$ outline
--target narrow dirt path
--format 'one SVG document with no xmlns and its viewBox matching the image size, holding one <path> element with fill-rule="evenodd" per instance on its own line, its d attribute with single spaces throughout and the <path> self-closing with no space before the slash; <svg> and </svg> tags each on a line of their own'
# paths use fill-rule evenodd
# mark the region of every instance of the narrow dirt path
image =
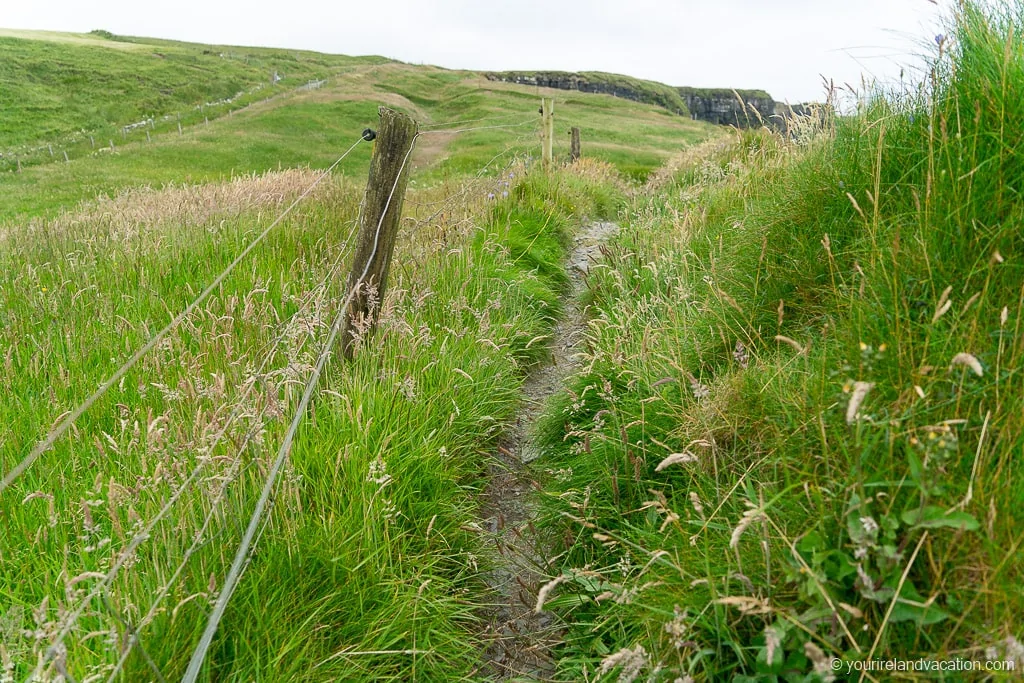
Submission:
<svg viewBox="0 0 1024 683">
<path fill-rule="evenodd" d="M 564 315 L 555 328 L 550 348 L 552 357 L 550 362 L 533 370 L 523 384 L 524 405 L 498 450 L 483 497 L 482 516 L 494 555 L 495 568 L 486 579 L 492 590 L 493 601 L 487 612 L 489 645 L 486 655 L 487 666 L 484 673 L 496 680 L 546 681 L 555 673 L 551 650 L 562 640 L 561 628 L 549 612 L 533 613 L 539 587 L 550 578 L 547 557 L 533 523 L 536 511 L 530 495 L 538 486 L 531 478 L 529 463 L 542 455 L 531 439 L 530 429 L 539 417 L 548 398 L 561 388 L 564 380 L 574 366 L 574 358 L 587 323 L 578 300 L 585 287 L 584 278 L 590 266 L 598 260 L 600 246 L 619 229 L 614 223 L 592 222 L 582 227 L 576 236 L 569 263 L 571 292 L 565 303 Z"/>
</svg>

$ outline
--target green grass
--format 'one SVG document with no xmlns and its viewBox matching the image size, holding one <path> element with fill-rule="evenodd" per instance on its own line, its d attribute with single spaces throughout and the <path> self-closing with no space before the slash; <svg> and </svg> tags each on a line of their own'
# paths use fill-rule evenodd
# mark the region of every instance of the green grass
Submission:
<svg viewBox="0 0 1024 683">
<path fill-rule="evenodd" d="M 924 86 L 906 93 L 869 93 L 854 117 L 806 120 L 791 139 L 754 129 L 733 134 L 642 104 L 602 95 L 556 91 L 556 156 L 564 160 L 570 125 L 582 128 L 585 162 L 543 174 L 536 169 L 538 91 L 461 72 L 391 63 L 355 65 L 310 53 L 223 48 L 228 61 L 291 59 L 334 74 L 323 90 L 286 95 L 178 133 L 175 126 L 105 151 L 0 175 L 0 471 L 8 471 L 49 428 L 181 308 L 317 175 L 313 170 L 267 170 L 328 165 L 369 125 L 381 103 L 412 113 L 422 125 L 402 230 L 378 333 L 351 363 L 331 362 L 302 428 L 254 553 L 210 651 L 203 680 L 473 680 L 482 662 L 481 612 L 490 561 L 474 523 L 492 452 L 516 412 L 524 372 L 549 352 L 534 341 L 551 331 L 568 286 L 563 260 L 578 220 L 617 217 L 624 227 L 587 279 L 591 318 L 581 368 L 541 424 L 544 517 L 536 522 L 563 577 L 546 604 L 565 620 L 566 642 L 557 654 L 561 680 L 615 680 L 624 674 L 610 656 L 630 657 L 651 680 L 815 681 L 831 656 L 842 660 L 1019 657 L 1024 499 L 1019 483 L 1024 437 L 1022 220 L 1024 59 L 1016 45 L 1024 20 L 1018 3 L 983 12 L 965 5 Z M 76 424 L 73 431 L 0 497 L 0 673 L 26 678 L 76 604 L 85 609 L 44 678 L 63 666 L 79 680 L 110 673 L 129 621 L 143 632 L 121 679 L 180 678 L 342 294 L 345 236 L 357 213 L 370 147 L 363 144 L 191 317 Z M 44 49 L 93 50 L 140 59 L 151 51 L 200 49 L 170 42 L 61 34 Z M 200 475 L 107 589 L 88 598 L 114 559 L 201 464 Z"/>
<path fill-rule="evenodd" d="M 414 166 L 428 166 L 419 181 L 431 183 L 475 173 L 502 150 L 524 155 L 539 153 L 537 98 L 528 88 L 488 82 L 472 73 L 386 63 L 342 74 L 318 91 L 288 94 L 267 103 L 258 102 L 234 115 L 191 126 L 180 136 L 176 126 L 145 138 L 145 132 L 127 145 L 115 138 L 113 152 L 105 147 L 79 158 L 23 168 L 23 173 L 0 173 L 0 220 L 9 222 L 39 216 L 51 216 L 84 200 L 144 184 L 156 187 L 175 182 L 206 182 L 285 167 L 308 166 L 321 169 L 329 165 L 368 127 L 376 126 L 377 108 L 383 102 L 413 115 L 431 130 L 512 124 L 516 127 L 471 131 L 441 138 L 436 156 L 422 163 L 414 156 Z M 581 126 L 585 156 L 610 161 L 632 177 L 642 180 L 681 146 L 721 133 L 715 126 L 667 115 L 657 108 L 600 95 L 579 94 L 557 104 L 555 154 L 563 159 L 568 153 L 568 126 Z M 366 164 L 368 146 L 356 150 L 340 167 L 345 173 Z M 418 141 L 421 148 L 432 144 L 430 132 Z M 436 125 L 469 120 L 468 124 Z"/>
<path fill-rule="evenodd" d="M 607 656 L 630 648 L 645 677 L 746 681 L 820 681 L 833 656 L 848 662 L 867 659 L 1020 659 L 1024 525 L 1020 453 L 1024 452 L 1022 360 L 1024 175 L 1019 89 L 1024 87 L 1024 56 L 1019 49 L 1024 10 L 1016 2 L 983 11 L 967 4 L 957 16 L 930 82 L 912 92 L 867 96 L 858 114 L 789 142 L 762 131 L 690 152 L 635 199 L 606 265 L 591 280 L 594 314 L 583 371 L 550 410 L 545 427 L 549 452 L 548 506 L 564 577 L 551 603 L 571 625 L 560 663 L 565 679 L 614 680 L 621 670 L 609 664 L 603 677 L 596 673 Z M 677 463 L 656 467 L 675 453 Z"/>
<path fill-rule="evenodd" d="M 20 157 L 24 166 L 50 161 L 48 145 L 77 157 L 90 148 L 90 134 L 100 146 L 113 137 L 118 144 L 122 139 L 121 127 L 153 118 L 153 130 L 175 130 L 179 120 L 186 126 L 228 113 L 228 98 L 232 109 L 294 89 L 310 80 L 326 78 L 343 71 L 384 62 L 379 57 L 356 58 L 299 51 L 217 46 L 89 34 L 4 31 L 0 33 L 0 77 L 6 85 L 0 96 L 0 150 L 3 154 L 2 172 L 15 168 L 14 157 Z M 281 80 L 272 85 L 270 79 L 276 71 Z M 134 138 L 145 137 L 144 130 L 133 131 Z"/>
<path fill-rule="evenodd" d="M 614 212 L 617 196 L 583 177 L 529 175 L 505 156 L 501 178 L 444 182 L 409 194 L 409 219 L 427 219 L 442 200 L 449 211 L 404 229 L 378 336 L 351 364 L 332 363 L 299 437 L 271 516 L 211 651 L 203 680 L 397 680 L 470 678 L 481 653 L 478 611 L 487 559 L 471 526 L 490 451 L 516 409 L 523 370 L 542 352 L 528 343 L 551 327 L 566 280 L 561 263 L 575 215 Z M 153 664 L 170 680 L 181 676 L 295 402 L 342 295 L 332 266 L 347 255 L 342 241 L 356 213 L 360 188 L 338 176 L 278 228 L 203 306 L 76 424 L 75 430 L 4 493 L 0 536 L 0 636 L 15 679 L 28 675 L 76 604 L 84 600 L 84 612 L 66 639 L 68 671 L 79 680 L 110 671 L 119 649 L 89 633 L 123 633 L 122 619 L 139 625 L 142 644 L 127 657 L 124 680 L 150 677 Z M 69 405 L 75 405 L 219 271 L 312 177 L 312 172 L 292 171 L 216 184 L 131 193 L 87 208 L 85 213 L 8 229 L 1 263 L 4 363 L 0 471 L 8 471 Z M 205 468 L 108 589 L 90 598 L 98 577 L 198 466 Z"/>
</svg>

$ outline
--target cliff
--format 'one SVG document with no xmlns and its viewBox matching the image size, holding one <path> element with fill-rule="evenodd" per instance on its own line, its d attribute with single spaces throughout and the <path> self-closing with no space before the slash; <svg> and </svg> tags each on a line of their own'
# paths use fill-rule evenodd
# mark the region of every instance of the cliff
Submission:
<svg viewBox="0 0 1024 683">
<path fill-rule="evenodd" d="M 485 73 L 486 79 L 527 85 L 585 92 L 607 94 L 622 98 L 657 105 L 679 115 L 689 115 L 689 111 L 682 97 L 675 88 L 659 83 L 622 75 L 599 72 L 570 72 L 552 71 L 530 72 L 509 71 Z"/>
<path fill-rule="evenodd" d="M 567 90 L 607 94 L 631 100 L 660 106 L 674 113 L 720 125 L 733 125 L 741 128 L 767 126 L 779 129 L 783 128 L 785 119 L 794 114 L 800 115 L 808 113 L 807 105 L 789 105 L 774 100 L 767 92 L 759 90 L 705 89 L 686 87 L 672 87 L 659 83 L 620 75 L 597 72 L 579 72 L 544 71 L 540 72 L 509 71 L 485 73 L 485 77 L 491 80 Z"/>
</svg>

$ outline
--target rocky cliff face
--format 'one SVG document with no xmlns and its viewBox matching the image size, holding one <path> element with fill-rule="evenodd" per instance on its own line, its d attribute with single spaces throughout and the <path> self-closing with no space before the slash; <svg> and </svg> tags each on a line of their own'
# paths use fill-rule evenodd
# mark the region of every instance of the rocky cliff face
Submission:
<svg viewBox="0 0 1024 683">
<path fill-rule="evenodd" d="M 809 112 L 807 105 L 789 105 L 774 100 L 767 92 L 754 90 L 675 88 L 650 81 L 596 72 L 553 72 L 494 72 L 485 74 L 487 79 L 527 85 L 605 94 L 664 107 L 674 113 L 715 124 L 736 126 L 741 128 L 767 126 L 782 130 L 785 126 L 785 119 L 793 115 L 803 115 Z"/>
<path fill-rule="evenodd" d="M 545 71 L 543 72 L 494 72 L 484 74 L 487 79 L 518 84 L 611 95 L 625 99 L 657 105 L 681 115 L 689 115 L 684 101 L 675 88 L 666 85 L 620 75 L 595 72 L 576 73 L 572 72 Z"/>
<path fill-rule="evenodd" d="M 752 126 L 757 127 L 761 125 L 758 115 L 766 121 L 775 114 L 776 103 L 767 92 L 759 91 L 735 91 L 727 89 L 698 89 L 682 87 L 678 89 L 690 112 L 692 118 L 720 125 L 731 125 L 743 128 Z"/>
</svg>

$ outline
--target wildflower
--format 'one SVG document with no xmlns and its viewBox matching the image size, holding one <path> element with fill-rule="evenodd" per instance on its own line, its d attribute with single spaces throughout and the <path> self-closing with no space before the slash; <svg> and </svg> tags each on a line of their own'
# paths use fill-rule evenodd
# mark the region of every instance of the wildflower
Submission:
<svg viewBox="0 0 1024 683">
<path fill-rule="evenodd" d="M 936 45 L 941 47 L 945 41 L 947 37 L 942 33 L 938 33 L 934 38 Z"/>
<path fill-rule="evenodd" d="M 860 517 L 861 524 L 866 534 L 874 536 L 879 530 L 879 525 L 872 517 L 868 516 Z"/>
<path fill-rule="evenodd" d="M 502 196 L 503 198 L 507 198 L 509 193 L 508 192 L 507 190 L 506 190 L 502 192 Z"/>
<path fill-rule="evenodd" d="M 488 193 L 487 198 L 487 199 L 491 200 L 495 199 L 495 195 L 492 191 L 492 193 Z"/>
</svg>

